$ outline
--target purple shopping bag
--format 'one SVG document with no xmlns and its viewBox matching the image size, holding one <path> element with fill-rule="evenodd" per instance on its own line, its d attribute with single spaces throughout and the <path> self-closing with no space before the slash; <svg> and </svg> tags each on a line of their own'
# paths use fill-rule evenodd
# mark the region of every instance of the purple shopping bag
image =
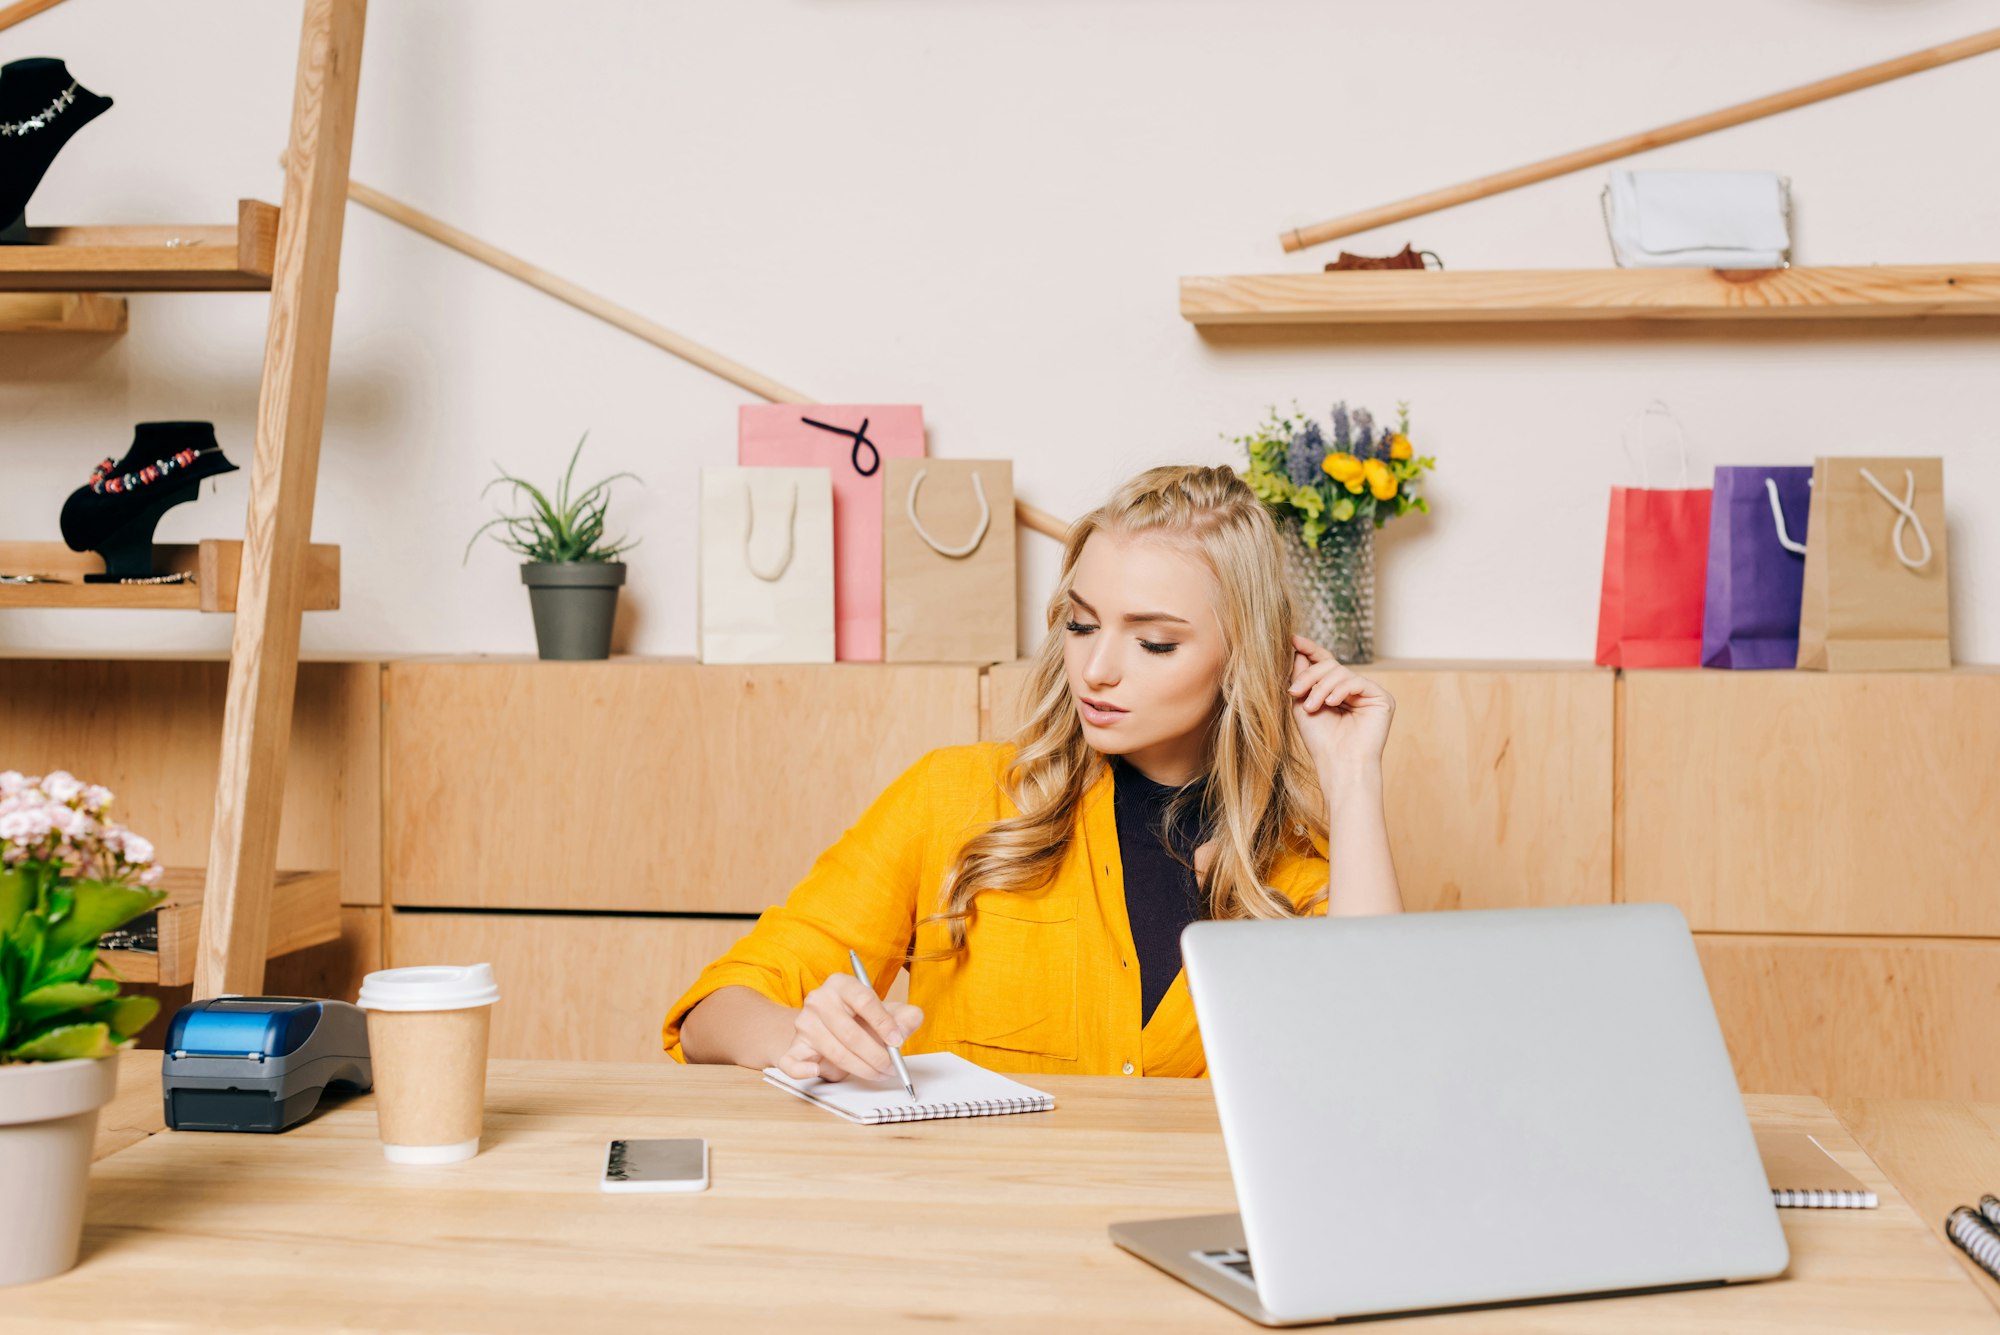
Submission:
<svg viewBox="0 0 2000 1335">
<path fill-rule="evenodd" d="M 1804 556 L 1812 471 L 1811 467 L 1719 466 L 1715 469 L 1700 662 L 1707 667 L 1742 669 L 1793 668 L 1796 662 L 1804 572 Z"/>
</svg>

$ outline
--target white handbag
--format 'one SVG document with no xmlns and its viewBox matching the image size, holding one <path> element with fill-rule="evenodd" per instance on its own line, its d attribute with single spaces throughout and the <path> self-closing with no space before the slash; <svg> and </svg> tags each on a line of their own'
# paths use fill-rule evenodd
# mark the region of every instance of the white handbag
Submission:
<svg viewBox="0 0 2000 1335">
<path fill-rule="evenodd" d="M 1694 267 L 1767 269 L 1789 266 L 1789 180 L 1770 171 L 1661 170 L 1613 172 L 1601 198 L 1615 260 L 1620 267 Z"/>
<path fill-rule="evenodd" d="M 700 475 L 698 590 L 699 659 L 706 663 L 785 663 L 834 661 L 835 632 L 831 474 L 826 468 L 704 467 Z"/>
</svg>

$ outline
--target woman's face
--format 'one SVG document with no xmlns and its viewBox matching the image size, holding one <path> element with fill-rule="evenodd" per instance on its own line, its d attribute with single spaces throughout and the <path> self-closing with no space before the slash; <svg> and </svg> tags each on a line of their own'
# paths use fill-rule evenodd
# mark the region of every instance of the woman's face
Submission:
<svg viewBox="0 0 2000 1335">
<path fill-rule="evenodd" d="M 1106 755 L 1122 755 L 1154 781 L 1178 786 L 1198 777 L 1208 728 L 1218 704 L 1226 652 L 1218 609 L 1219 593 L 1213 576 L 1196 557 L 1165 543 L 1099 531 L 1089 536 L 1075 566 L 1065 637 L 1065 664 L 1071 695 L 1089 745 Z"/>
</svg>

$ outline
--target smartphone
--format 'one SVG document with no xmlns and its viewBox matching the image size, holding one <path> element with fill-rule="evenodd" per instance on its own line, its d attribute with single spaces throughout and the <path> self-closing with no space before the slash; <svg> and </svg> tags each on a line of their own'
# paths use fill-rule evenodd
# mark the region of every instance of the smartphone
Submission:
<svg viewBox="0 0 2000 1335">
<path fill-rule="evenodd" d="M 705 1139 L 614 1139 L 608 1143 L 601 1188 L 605 1192 L 697 1192 L 708 1188 L 708 1146 Z"/>
</svg>

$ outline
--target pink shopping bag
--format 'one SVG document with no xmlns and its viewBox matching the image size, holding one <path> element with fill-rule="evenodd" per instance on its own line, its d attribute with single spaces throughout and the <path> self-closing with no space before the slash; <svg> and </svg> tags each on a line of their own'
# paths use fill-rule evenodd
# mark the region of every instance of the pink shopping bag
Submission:
<svg viewBox="0 0 2000 1335">
<path fill-rule="evenodd" d="M 880 661 L 883 656 L 883 459 L 922 458 L 926 454 L 922 410 L 919 405 L 830 405 L 754 404 L 739 409 L 739 465 L 828 468 L 832 472 L 836 638 L 836 658 L 845 661 Z"/>
</svg>

